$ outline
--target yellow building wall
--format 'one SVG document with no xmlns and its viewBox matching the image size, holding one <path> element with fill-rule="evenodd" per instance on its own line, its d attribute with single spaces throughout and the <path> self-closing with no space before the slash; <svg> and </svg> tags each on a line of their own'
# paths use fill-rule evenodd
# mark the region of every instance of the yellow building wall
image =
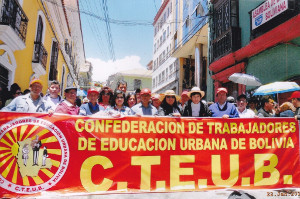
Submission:
<svg viewBox="0 0 300 199">
<path fill-rule="evenodd" d="M 26 46 L 23 50 L 15 51 L 14 55 L 16 60 L 17 67 L 15 73 L 15 83 L 18 83 L 22 90 L 23 91 L 29 87 L 30 78 L 33 74 L 32 66 L 32 62 L 34 50 L 34 42 L 36 37 L 36 33 L 38 18 L 38 11 L 44 9 L 40 1 L 31 0 L 27 0 L 23 1 L 23 5 L 22 7 L 29 20 L 28 22 L 27 29 L 26 40 L 25 44 Z M 45 23 L 46 23 L 45 31 L 44 40 L 43 44 L 48 53 L 47 60 L 46 70 L 46 74 L 39 77 L 43 82 L 43 93 L 45 94 L 47 90 L 48 84 L 48 76 L 50 69 L 51 52 L 52 48 L 52 42 L 55 37 L 51 28 L 50 24 L 48 23 L 47 16 L 43 10 L 46 19 Z M 59 82 L 61 81 L 62 69 L 63 64 L 67 65 L 66 64 L 64 59 L 60 50 L 59 51 L 57 67 L 58 72 L 57 79 Z M 65 77 L 68 73 L 68 68 L 66 67 Z"/>
</svg>

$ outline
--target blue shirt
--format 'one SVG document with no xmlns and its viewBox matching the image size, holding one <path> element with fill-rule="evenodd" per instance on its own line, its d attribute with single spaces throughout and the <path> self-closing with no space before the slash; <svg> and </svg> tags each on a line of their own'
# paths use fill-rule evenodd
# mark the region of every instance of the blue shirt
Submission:
<svg viewBox="0 0 300 199">
<path fill-rule="evenodd" d="M 119 109 L 115 106 L 113 107 L 109 106 L 105 111 L 108 115 L 121 114 L 123 116 L 128 115 L 132 115 L 131 110 L 130 108 L 126 106 L 122 106 L 122 107 L 123 108 Z"/>
<path fill-rule="evenodd" d="M 152 105 L 149 103 L 148 107 L 143 106 L 142 103 L 139 103 L 137 104 L 131 108 L 132 113 L 133 115 L 137 114 L 142 115 L 157 115 L 158 113 L 157 109 Z"/>
<path fill-rule="evenodd" d="M 104 108 L 101 106 L 97 104 L 94 106 L 93 107 L 92 103 L 88 102 L 90 103 L 82 104 L 80 107 L 79 115 L 83 115 L 85 116 L 94 114 L 102 110 L 104 111 Z"/>
<path fill-rule="evenodd" d="M 14 99 L 5 107 L 0 110 L 3 111 L 7 111 L 26 112 L 34 113 L 37 112 L 47 112 L 50 108 L 51 110 L 51 105 L 45 102 L 42 97 L 40 97 L 36 100 L 33 100 L 29 92 L 28 94 L 20 96 L 19 96 Z"/>
<path fill-rule="evenodd" d="M 227 102 L 225 102 L 225 104 L 223 108 L 220 108 L 219 103 L 215 103 L 213 104 L 208 108 L 210 109 L 212 113 L 212 117 L 221 117 L 226 114 L 227 115 L 229 115 L 229 118 L 239 118 L 239 115 L 235 105 L 231 103 Z"/>
</svg>

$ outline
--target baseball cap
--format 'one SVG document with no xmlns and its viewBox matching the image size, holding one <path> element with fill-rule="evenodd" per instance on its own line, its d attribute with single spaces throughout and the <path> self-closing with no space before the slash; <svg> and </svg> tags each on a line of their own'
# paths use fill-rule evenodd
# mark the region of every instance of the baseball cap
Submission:
<svg viewBox="0 0 300 199">
<path fill-rule="evenodd" d="M 97 89 L 92 88 L 88 90 L 88 94 L 92 93 L 96 93 L 99 94 L 99 91 L 95 90 Z"/>
<path fill-rule="evenodd" d="M 140 95 L 143 95 L 148 94 L 146 95 L 151 95 L 151 90 L 147 88 L 143 88 L 140 93 Z"/>
<path fill-rule="evenodd" d="M 42 85 L 43 87 L 42 81 L 39 79 L 35 78 L 30 81 L 30 86 L 35 83 L 38 83 Z"/>
<path fill-rule="evenodd" d="M 289 99 L 290 100 L 296 98 L 300 98 L 300 91 L 294 91 Z"/>
<path fill-rule="evenodd" d="M 73 90 L 73 89 L 77 91 L 77 87 L 71 86 L 70 87 L 66 87 L 64 91 L 64 92 L 68 92 L 69 90 Z"/>
<path fill-rule="evenodd" d="M 181 95 L 181 97 L 184 96 L 188 96 L 189 91 L 188 93 L 188 91 L 183 91 Z"/>
<path fill-rule="evenodd" d="M 217 89 L 217 94 L 221 92 L 223 92 L 228 93 L 227 89 L 223 87 L 221 87 Z"/>
</svg>

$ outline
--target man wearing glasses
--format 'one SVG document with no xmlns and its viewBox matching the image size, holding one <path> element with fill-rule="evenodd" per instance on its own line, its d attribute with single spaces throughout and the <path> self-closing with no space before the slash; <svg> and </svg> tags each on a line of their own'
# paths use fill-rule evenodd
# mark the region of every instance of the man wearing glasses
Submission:
<svg viewBox="0 0 300 199">
<path fill-rule="evenodd" d="M 78 115 L 79 113 L 80 108 L 76 105 L 77 89 L 76 87 L 67 87 L 64 91 L 65 99 L 59 104 L 58 105 L 55 111 L 55 113 L 59 113 L 71 115 Z"/>
<path fill-rule="evenodd" d="M 30 93 L 27 94 L 22 96 L 17 97 L 8 105 L 1 110 L 2 111 L 9 111 L 24 112 L 28 112 L 32 113 L 37 112 L 47 112 L 51 107 L 46 103 L 45 102 L 41 96 L 42 88 L 43 88 L 42 81 L 38 79 L 33 79 L 30 83 Z"/>
</svg>

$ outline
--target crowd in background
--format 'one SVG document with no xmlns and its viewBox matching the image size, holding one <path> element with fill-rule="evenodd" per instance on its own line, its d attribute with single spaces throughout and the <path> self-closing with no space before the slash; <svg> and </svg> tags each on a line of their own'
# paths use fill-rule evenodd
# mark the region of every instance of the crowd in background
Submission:
<svg viewBox="0 0 300 199">
<path fill-rule="evenodd" d="M 46 112 L 50 115 L 57 113 L 73 115 L 78 115 L 109 116 L 118 117 L 131 115 L 140 116 L 146 115 L 155 116 L 190 117 L 211 117 L 234 118 L 251 118 L 274 117 L 294 117 L 299 120 L 300 118 L 300 91 L 293 92 L 289 100 L 283 103 L 279 106 L 270 96 L 263 96 L 259 101 L 256 97 L 248 99 L 245 94 L 239 95 L 236 99 L 228 95 L 227 89 L 222 87 L 217 89 L 216 94 L 216 102 L 207 102 L 203 99 L 205 92 L 198 87 L 194 87 L 189 91 L 183 91 L 179 97 L 173 90 L 168 90 L 163 93 L 152 93 L 149 88 L 138 89 L 133 92 L 127 92 L 127 82 L 122 80 L 117 83 L 117 87 L 113 90 L 108 87 L 104 87 L 99 91 L 93 88 L 89 89 L 87 93 L 87 97 L 82 100 L 77 97 L 77 87 L 68 87 L 64 89 L 64 98 L 59 95 L 61 90 L 59 81 L 52 81 L 48 87 L 46 96 L 42 94 L 43 85 L 42 81 L 38 79 L 33 79 L 30 83 L 29 88 L 22 93 L 20 87 L 17 83 L 12 84 L 8 93 L 0 90 L 0 103 L 1 111 L 34 112 Z"/>
</svg>

